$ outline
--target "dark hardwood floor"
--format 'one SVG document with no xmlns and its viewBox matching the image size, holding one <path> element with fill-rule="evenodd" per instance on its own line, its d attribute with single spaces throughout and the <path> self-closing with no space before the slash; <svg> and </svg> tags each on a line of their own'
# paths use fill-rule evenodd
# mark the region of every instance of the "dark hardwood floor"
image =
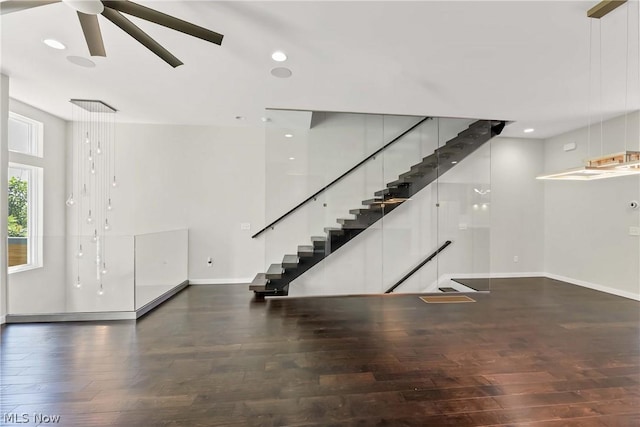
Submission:
<svg viewBox="0 0 640 427">
<path fill-rule="evenodd" d="M 493 281 L 491 294 L 474 294 L 475 304 L 426 304 L 414 295 L 287 299 L 253 302 L 245 286 L 192 286 L 138 322 L 7 325 L 1 329 L 1 425 L 38 425 L 34 414 L 59 415 L 62 426 L 270 426 L 274 425 L 443 426 L 640 426 L 640 303 L 547 279 L 502 279 Z M 27 414 L 29 423 L 11 423 L 7 416 Z"/>
</svg>

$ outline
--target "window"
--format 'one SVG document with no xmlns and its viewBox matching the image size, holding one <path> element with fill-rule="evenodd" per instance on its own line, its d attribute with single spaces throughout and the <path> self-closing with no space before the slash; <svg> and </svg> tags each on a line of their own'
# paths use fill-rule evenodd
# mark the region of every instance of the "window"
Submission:
<svg viewBox="0 0 640 427">
<path fill-rule="evenodd" d="M 39 157 L 43 157 L 43 124 L 23 116 L 10 112 L 8 122 L 8 147 L 9 151 Z"/>
<path fill-rule="evenodd" d="M 10 112 L 9 125 L 9 138 L 8 197 L 8 237 L 9 273 L 42 267 L 42 245 L 43 169 L 36 165 L 42 162 L 42 146 L 43 124 Z M 14 156 L 13 153 L 19 153 L 21 156 Z M 12 162 L 19 159 L 20 163 Z M 34 164 L 30 164 L 32 159 Z"/>
</svg>

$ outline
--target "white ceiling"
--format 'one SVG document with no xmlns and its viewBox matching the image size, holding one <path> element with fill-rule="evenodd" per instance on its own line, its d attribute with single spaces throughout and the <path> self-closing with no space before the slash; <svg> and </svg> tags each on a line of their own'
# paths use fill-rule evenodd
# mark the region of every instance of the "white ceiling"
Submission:
<svg viewBox="0 0 640 427">
<path fill-rule="evenodd" d="M 89 56 L 75 12 L 61 3 L 1 16 L 0 70 L 10 76 L 10 96 L 70 120 L 70 98 L 99 99 L 119 109 L 118 120 L 130 122 L 258 126 L 266 108 L 298 109 L 502 119 L 515 121 L 503 134 L 512 136 L 547 137 L 586 125 L 591 115 L 592 122 L 619 114 L 640 108 L 639 72 L 638 0 L 633 0 L 601 20 L 603 53 L 599 55 L 600 21 L 593 21 L 593 43 L 589 43 L 590 21 L 585 14 L 595 1 L 381 1 L 371 2 L 303 1 L 299 2 L 139 1 L 148 6 L 226 35 L 220 47 L 153 24 L 130 18 L 186 64 L 175 70 L 101 16 L 100 21 L 108 57 L 92 59 L 98 64 L 92 70 L 68 63 L 66 55 Z M 279 65 L 269 58 L 274 50 L 284 50 L 290 58 L 283 64 L 294 72 L 290 79 L 277 79 L 269 71 Z M 53 37 L 69 46 L 65 51 L 52 50 L 40 40 Z M 523 135 L 523 128 L 537 128 L 533 134 Z M 604 75 L 600 80 L 600 56 Z"/>
</svg>

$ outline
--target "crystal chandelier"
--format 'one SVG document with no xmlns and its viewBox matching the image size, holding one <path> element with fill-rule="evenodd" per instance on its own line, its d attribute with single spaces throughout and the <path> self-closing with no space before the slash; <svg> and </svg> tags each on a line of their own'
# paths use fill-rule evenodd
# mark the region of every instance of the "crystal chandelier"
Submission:
<svg viewBox="0 0 640 427">
<path fill-rule="evenodd" d="M 116 110 L 102 101 L 72 99 L 73 119 L 72 153 L 73 159 L 73 178 L 72 189 L 66 201 L 66 205 L 75 210 L 75 277 L 74 286 L 79 289 L 88 277 L 83 277 L 83 272 L 94 270 L 98 296 L 104 294 L 103 278 L 107 273 L 107 247 L 105 238 L 111 227 L 109 217 L 113 208 L 111 195 L 117 184 L 115 170 L 115 125 L 114 114 Z M 93 263 L 89 268 L 82 265 L 85 263 Z"/>
</svg>

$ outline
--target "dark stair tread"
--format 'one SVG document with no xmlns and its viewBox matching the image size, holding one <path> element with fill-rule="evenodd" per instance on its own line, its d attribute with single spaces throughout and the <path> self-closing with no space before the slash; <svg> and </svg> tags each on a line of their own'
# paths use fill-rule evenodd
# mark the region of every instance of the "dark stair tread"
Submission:
<svg viewBox="0 0 640 427">
<path fill-rule="evenodd" d="M 451 287 L 441 287 L 438 289 L 442 292 L 460 292 L 456 289 Z"/>
<path fill-rule="evenodd" d="M 281 278 L 283 273 L 283 269 L 281 264 L 271 264 L 269 268 L 265 274 L 266 279 L 279 279 Z"/>
<path fill-rule="evenodd" d="M 346 223 L 350 223 L 348 222 L 354 221 L 354 218 L 339 218 L 335 221 L 339 224 L 344 225 Z"/>
<path fill-rule="evenodd" d="M 410 182 L 408 182 L 401 178 L 401 179 L 387 183 L 387 187 L 390 188 L 396 188 L 400 185 L 406 184 L 410 184 Z"/>
<path fill-rule="evenodd" d="M 327 241 L 326 237 L 318 236 L 312 236 L 311 239 L 312 243 L 314 247 L 322 247 L 322 248 L 326 245 Z"/>
<path fill-rule="evenodd" d="M 352 209 L 348 212 L 351 214 L 358 215 L 380 215 L 382 209 L 380 206 L 376 205 L 371 205 L 367 208 L 364 208 Z"/>
<path fill-rule="evenodd" d="M 336 227 L 325 227 L 324 230 L 327 234 L 333 233 L 334 234 L 342 234 L 343 232 L 342 228 Z"/>
<path fill-rule="evenodd" d="M 313 257 L 314 253 L 314 247 L 310 245 L 302 245 L 298 246 L 298 256 L 303 257 Z"/>
<path fill-rule="evenodd" d="M 283 258 L 282 265 L 285 269 L 290 268 L 296 268 L 298 265 L 299 261 L 299 257 L 296 255 L 285 255 Z"/>
<path fill-rule="evenodd" d="M 376 197 L 376 198 L 364 200 L 362 203 L 364 205 L 370 205 L 378 203 L 380 203 L 384 200 L 381 198 Z"/>
<path fill-rule="evenodd" d="M 266 274 L 264 273 L 258 273 L 253 280 L 250 285 L 249 289 L 252 291 L 261 291 L 265 290 L 266 284 L 269 282 L 266 278 Z"/>
<path fill-rule="evenodd" d="M 391 194 L 394 190 L 397 191 L 398 191 L 398 189 L 394 187 L 395 188 L 386 188 L 382 190 L 376 191 L 374 194 L 374 196 L 385 196 Z"/>
</svg>

